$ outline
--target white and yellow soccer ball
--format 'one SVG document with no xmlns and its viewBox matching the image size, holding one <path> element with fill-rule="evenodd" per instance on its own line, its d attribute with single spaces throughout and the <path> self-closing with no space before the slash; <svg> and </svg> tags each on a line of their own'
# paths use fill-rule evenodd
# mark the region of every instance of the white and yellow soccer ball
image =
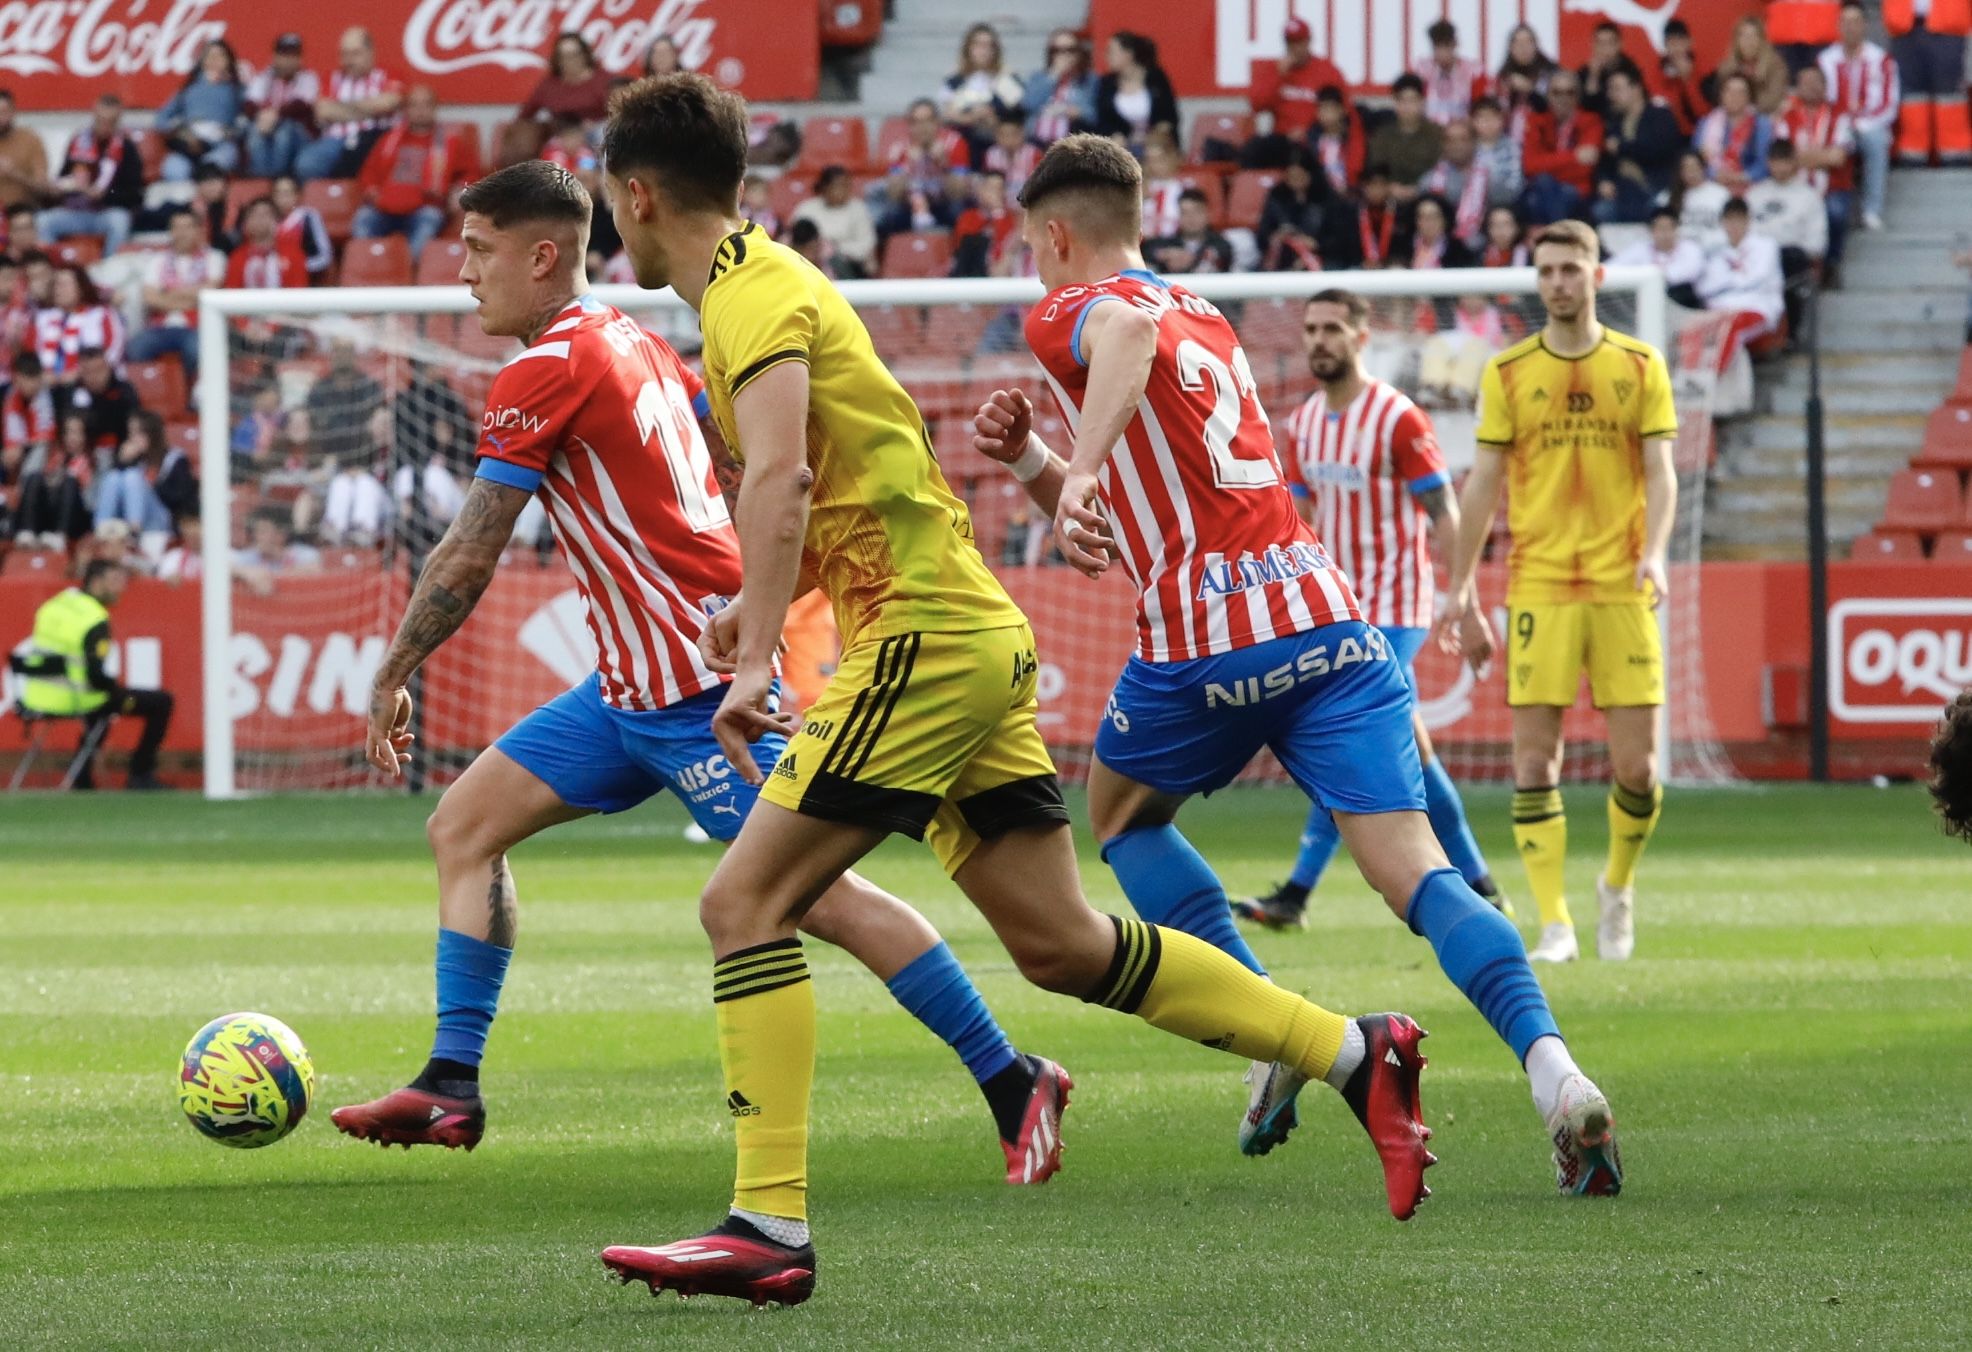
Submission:
<svg viewBox="0 0 1972 1352">
<path fill-rule="evenodd" d="M 183 1054 L 179 1085 L 179 1102 L 190 1123 L 202 1134 L 232 1148 L 257 1148 L 281 1140 L 304 1119 L 314 1094 L 315 1072 L 306 1047 L 290 1027 L 275 1018 L 255 1013 L 233 1013 L 213 1020 L 192 1037 Z"/>
</svg>

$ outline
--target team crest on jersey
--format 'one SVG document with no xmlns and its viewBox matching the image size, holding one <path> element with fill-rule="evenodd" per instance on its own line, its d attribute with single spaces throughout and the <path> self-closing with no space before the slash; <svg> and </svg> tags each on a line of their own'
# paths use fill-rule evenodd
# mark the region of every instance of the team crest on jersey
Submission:
<svg viewBox="0 0 1972 1352">
<path fill-rule="evenodd" d="M 1636 387 L 1633 381 L 1625 380 L 1617 380 L 1614 385 L 1614 392 L 1619 404 L 1627 403 Z"/>
</svg>

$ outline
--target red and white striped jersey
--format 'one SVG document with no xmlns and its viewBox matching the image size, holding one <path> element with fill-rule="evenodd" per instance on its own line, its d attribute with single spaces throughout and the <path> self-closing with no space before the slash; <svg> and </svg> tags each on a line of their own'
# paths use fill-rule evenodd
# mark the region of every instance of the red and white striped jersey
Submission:
<svg viewBox="0 0 1972 1352">
<path fill-rule="evenodd" d="M 495 376 L 483 417 L 477 476 L 538 494 L 587 606 L 605 703 L 628 711 L 665 708 L 721 684 L 698 654 L 697 640 L 708 619 L 740 589 L 739 546 L 699 427 L 704 386 L 670 347 L 617 310 L 586 296 L 579 298 Z"/>
<path fill-rule="evenodd" d="M 1838 42 L 1820 52 L 1818 62 L 1826 79 L 1828 100 L 1849 114 L 1858 130 L 1867 131 L 1887 130 L 1896 123 L 1900 105 L 1900 83 L 1895 59 L 1873 42 L 1864 42 L 1852 58 Z"/>
<path fill-rule="evenodd" d="M 1775 138 L 1785 134 L 1798 152 L 1836 148 L 1846 153 L 1841 166 L 1835 169 L 1822 168 L 1806 171 L 1806 178 L 1816 191 L 1825 195 L 1831 191 L 1850 191 L 1855 186 L 1851 160 L 1856 146 L 1851 116 L 1833 102 L 1826 99 L 1811 109 L 1796 97 L 1790 96 L 1774 118 Z"/>
<path fill-rule="evenodd" d="M 1088 374 L 1080 327 L 1093 306 L 1107 301 L 1133 305 L 1158 320 L 1157 346 L 1145 394 L 1099 478 L 1101 497 L 1126 569 L 1140 589 L 1138 655 L 1148 662 L 1190 661 L 1360 616 L 1355 598 L 1313 533 L 1301 519 L 1286 488 L 1251 369 L 1231 327 L 1216 307 L 1150 272 L 1134 269 L 1090 285 L 1058 288 L 1031 310 L 1024 329 L 1072 435 L 1079 424 Z"/>
<path fill-rule="evenodd" d="M 1332 410 L 1320 388 L 1287 421 L 1286 469 L 1291 491 L 1313 502 L 1313 527 L 1353 585 L 1366 620 L 1381 627 L 1429 628 L 1434 616 L 1435 580 L 1429 549 L 1429 516 L 1415 496 L 1450 482 L 1429 417 L 1397 388 L 1370 378 L 1346 407 Z"/>
<path fill-rule="evenodd" d="M 36 351 L 50 377 L 75 370 L 82 350 L 101 349 L 113 367 L 121 371 L 124 357 L 125 327 L 120 314 L 109 306 L 99 304 L 68 312 L 50 307 L 37 312 L 35 323 Z"/>
<path fill-rule="evenodd" d="M 362 76 L 351 76 L 339 68 L 332 72 L 325 82 L 328 99 L 345 104 L 351 104 L 401 90 L 401 83 L 381 68 L 374 67 Z M 384 127 L 394 119 L 389 115 L 334 123 L 323 128 L 324 135 L 334 137 L 353 145 L 363 133 Z"/>
</svg>

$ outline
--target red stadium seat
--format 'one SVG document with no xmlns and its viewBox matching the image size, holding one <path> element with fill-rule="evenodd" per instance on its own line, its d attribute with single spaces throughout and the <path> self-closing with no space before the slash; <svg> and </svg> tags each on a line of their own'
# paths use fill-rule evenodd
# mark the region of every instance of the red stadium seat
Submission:
<svg viewBox="0 0 1972 1352">
<path fill-rule="evenodd" d="M 942 277 L 949 274 L 951 258 L 950 236 L 944 231 L 915 231 L 897 234 L 887 240 L 882 252 L 882 275 L 891 278 L 921 278 Z"/>
<path fill-rule="evenodd" d="M 183 451 L 189 458 L 194 471 L 198 470 L 201 454 L 201 429 L 196 421 L 185 420 L 169 422 L 167 428 L 169 444 Z"/>
<path fill-rule="evenodd" d="M 1954 470 L 1972 468 L 1972 405 L 1953 401 L 1943 404 L 1933 411 L 1927 422 L 1922 449 L 1912 459 L 1913 465 Z"/>
<path fill-rule="evenodd" d="M 459 285 L 459 272 L 465 257 L 465 247 L 459 239 L 440 239 L 429 243 L 417 261 L 413 284 L 422 286 Z"/>
<path fill-rule="evenodd" d="M 794 210 L 814 192 L 814 181 L 809 175 L 796 172 L 788 172 L 775 179 L 769 188 L 769 206 L 785 226 L 792 221 Z"/>
<path fill-rule="evenodd" d="M 1225 225 L 1250 228 L 1256 227 L 1263 211 L 1267 194 L 1280 177 L 1279 171 L 1265 170 L 1238 171 L 1231 176 L 1224 211 Z"/>
<path fill-rule="evenodd" d="M 1972 531 L 1959 530 L 1946 532 L 1936 538 L 1930 560 L 1935 563 L 1961 565 L 1972 564 Z"/>
<path fill-rule="evenodd" d="M 895 115 L 884 119 L 879 127 L 874 147 L 873 165 L 880 168 L 888 166 L 901 147 L 906 146 L 909 140 L 909 125 L 907 116 Z"/>
<path fill-rule="evenodd" d="M 103 256 L 104 238 L 92 235 L 76 235 L 52 244 L 45 250 L 56 266 L 73 266 L 89 267 L 100 261 Z"/>
<path fill-rule="evenodd" d="M 1972 345 L 1968 345 L 1962 356 L 1955 385 L 1949 400 L 1960 403 L 1972 403 Z"/>
<path fill-rule="evenodd" d="M 1205 196 L 1211 221 L 1216 227 L 1225 225 L 1226 197 L 1225 179 L 1221 174 L 1207 169 L 1192 169 L 1181 173 L 1178 180 L 1188 189 L 1195 189 Z"/>
<path fill-rule="evenodd" d="M 1228 163 L 1232 157 L 1222 156 L 1215 157 L 1206 153 L 1206 141 L 1218 141 L 1236 151 L 1254 134 L 1250 115 L 1233 112 L 1199 114 L 1194 120 L 1187 159 L 1193 164 Z"/>
<path fill-rule="evenodd" d="M 1958 476 L 1948 471 L 1909 469 L 1895 473 L 1890 480 L 1885 513 L 1878 526 L 1878 531 L 1906 531 L 1929 534 L 1963 525 L 1963 495 Z"/>
<path fill-rule="evenodd" d="M 822 6 L 821 44 L 824 48 L 853 49 L 868 47 L 876 41 L 883 29 L 885 5 L 879 0 L 836 0 Z"/>
<path fill-rule="evenodd" d="M 303 204 L 314 207 L 321 216 L 325 227 L 332 240 L 339 243 L 351 238 L 353 222 L 361 197 L 360 185 L 355 180 L 318 179 L 306 183 L 301 191 Z"/>
<path fill-rule="evenodd" d="M 167 150 L 163 136 L 154 130 L 147 129 L 132 133 L 139 155 L 146 183 L 153 183 L 159 180 L 161 169 Z"/>
<path fill-rule="evenodd" d="M 248 203 L 270 192 L 271 180 L 258 178 L 235 179 L 228 187 L 226 211 L 226 219 L 236 227 L 241 213 Z"/>
<path fill-rule="evenodd" d="M 794 172 L 820 169 L 838 163 L 854 172 L 863 169 L 868 159 L 867 129 L 860 116 L 842 117 L 811 117 L 803 123 L 801 151 Z"/>
<path fill-rule="evenodd" d="M 174 356 L 151 361 L 128 363 L 127 375 L 143 407 L 157 412 L 168 419 L 184 413 L 188 407 L 186 375 L 180 361 Z"/>
<path fill-rule="evenodd" d="M 352 240 L 344 247 L 340 284 L 346 286 L 390 286 L 409 285 L 412 280 L 412 265 L 407 238 L 400 235 L 391 235 L 380 239 L 366 240 Z"/>
<path fill-rule="evenodd" d="M 1916 532 L 1879 530 L 1862 535 L 1855 540 L 1851 548 L 1851 558 L 1857 561 L 1880 562 L 1924 562 L 1925 556 L 1921 537 Z"/>
</svg>

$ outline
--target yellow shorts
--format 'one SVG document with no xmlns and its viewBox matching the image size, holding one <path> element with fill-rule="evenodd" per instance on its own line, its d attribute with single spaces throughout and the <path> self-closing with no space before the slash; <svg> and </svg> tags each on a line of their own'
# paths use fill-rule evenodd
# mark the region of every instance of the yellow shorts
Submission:
<svg viewBox="0 0 1972 1352">
<path fill-rule="evenodd" d="M 1655 612 L 1646 605 L 1579 601 L 1550 603 L 1509 603 L 1509 629 L 1504 642 L 1509 706 L 1574 706 L 1584 671 L 1587 675 L 1596 708 L 1662 705 L 1665 695 L 1661 642 Z"/>
<path fill-rule="evenodd" d="M 1022 826 L 1069 821 L 1051 759 L 1038 732 L 1035 643 L 1030 627 L 1024 625 L 963 633 L 911 633 L 855 644 L 843 652 L 837 668 L 765 782 L 762 798 L 806 815 L 927 839 L 948 873 L 957 871 L 980 841 Z"/>
</svg>

